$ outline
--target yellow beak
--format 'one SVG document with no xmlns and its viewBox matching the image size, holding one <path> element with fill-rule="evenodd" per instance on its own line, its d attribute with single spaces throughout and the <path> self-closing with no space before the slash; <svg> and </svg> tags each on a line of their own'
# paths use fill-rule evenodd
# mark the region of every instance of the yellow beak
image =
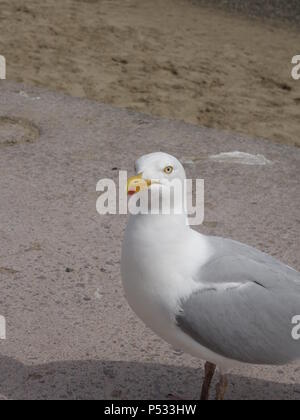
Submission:
<svg viewBox="0 0 300 420">
<path fill-rule="evenodd" d="M 140 192 L 147 189 L 150 185 L 151 187 L 151 180 L 147 180 L 143 179 L 143 175 L 142 173 L 128 179 L 127 184 L 127 191 L 128 195 L 132 195 L 136 193 Z"/>
</svg>

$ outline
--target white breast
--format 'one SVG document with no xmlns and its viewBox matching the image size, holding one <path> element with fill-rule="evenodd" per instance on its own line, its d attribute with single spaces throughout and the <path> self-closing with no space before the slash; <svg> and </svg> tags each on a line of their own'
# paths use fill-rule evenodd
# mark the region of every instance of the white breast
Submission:
<svg viewBox="0 0 300 420">
<path fill-rule="evenodd" d="M 210 256 L 210 251 L 206 242 L 205 237 L 195 232 L 184 224 L 178 223 L 171 218 L 168 224 L 166 218 L 159 216 L 131 216 L 127 229 L 123 245 L 121 271 L 126 296 L 131 307 L 147 326 L 174 346 L 182 347 L 181 343 L 178 343 L 178 331 L 175 321 L 175 317 L 179 307 L 180 299 L 186 297 L 199 286 L 193 279 L 194 275 Z"/>
<path fill-rule="evenodd" d="M 179 309 L 180 300 L 188 296 L 196 289 L 201 288 L 201 283 L 194 281 L 195 275 L 209 259 L 212 253 L 205 237 L 192 230 L 183 223 L 169 216 L 131 216 L 125 235 L 123 244 L 121 268 L 124 288 L 127 299 L 131 307 L 144 323 L 158 335 L 173 346 L 201 359 L 214 363 L 225 371 L 238 363 L 220 356 L 203 347 L 177 327 L 175 317 Z"/>
</svg>

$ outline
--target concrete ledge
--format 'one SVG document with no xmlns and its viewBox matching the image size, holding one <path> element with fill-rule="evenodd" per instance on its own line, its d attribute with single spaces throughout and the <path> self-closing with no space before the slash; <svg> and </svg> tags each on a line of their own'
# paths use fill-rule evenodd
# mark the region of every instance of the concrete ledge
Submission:
<svg viewBox="0 0 300 420">
<path fill-rule="evenodd" d="M 155 399 L 164 398 L 170 393 L 183 395 L 189 398 L 198 398 L 201 378 L 200 362 L 171 349 L 144 327 L 130 310 L 123 296 L 119 275 L 120 245 L 127 217 L 113 216 L 100 217 L 95 210 L 97 195 L 94 188 L 99 178 L 118 177 L 115 168 L 131 170 L 135 158 L 144 153 L 159 150 L 166 151 L 190 162 L 187 169 L 190 177 L 204 177 L 206 182 L 206 219 L 202 230 L 207 233 L 232 237 L 258 247 L 299 269 L 300 150 L 263 141 L 151 117 L 85 100 L 81 100 L 5 82 L 0 82 L 0 165 L 1 187 L 0 236 L 0 272 L 1 284 L 0 313 L 7 319 L 7 341 L 0 341 L 0 395 L 10 399 L 95 399 L 112 398 Z M 295 365 L 281 368 L 248 368 L 234 373 L 228 398 L 241 399 L 300 399 L 300 368 Z M 208 156 L 233 151 L 263 155 L 274 164 L 262 166 L 248 166 L 231 163 L 212 162 Z"/>
</svg>

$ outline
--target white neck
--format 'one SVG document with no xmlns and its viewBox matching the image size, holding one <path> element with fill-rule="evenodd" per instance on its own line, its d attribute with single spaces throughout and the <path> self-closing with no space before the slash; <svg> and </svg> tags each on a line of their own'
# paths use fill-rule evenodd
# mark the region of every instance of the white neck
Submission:
<svg viewBox="0 0 300 420">
<path fill-rule="evenodd" d="M 139 230 L 140 228 L 145 231 L 150 231 L 156 236 L 160 237 L 166 235 L 169 241 L 171 236 L 176 236 L 180 232 L 190 231 L 190 227 L 188 223 L 188 219 L 185 214 L 175 215 L 154 215 L 150 214 L 144 215 L 141 214 L 137 215 L 131 215 L 129 221 L 129 225 L 134 228 Z"/>
</svg>

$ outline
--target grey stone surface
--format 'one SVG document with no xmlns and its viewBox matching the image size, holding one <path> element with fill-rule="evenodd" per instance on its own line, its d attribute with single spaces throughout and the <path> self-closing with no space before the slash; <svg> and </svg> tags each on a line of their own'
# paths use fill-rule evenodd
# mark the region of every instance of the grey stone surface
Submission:
<svg viewBox="0 0 300 420">
<path fill-rule="evenodd" d="M 258 17 L 266 19 L 275 19 L 284 21 L 288 23 L 293 23 L 298 25 L 300 21 L 300 2 L 297 0 L 208 0 L 192 0 L 197 4 L 223 8 L 225 10 L 235 13 L 240 13 L 249 17 Z"/>
<path fill-rule="evenodd" d="M 144 327 L 128 307 L 123 295 L 119 269 L 121 240 L 126 223 L 126 216 L 99 216 L 96 212 L 96 183 L 101 178 L 117 178 L 117 169 L 131 170 L 136 157 L 147 152 L 163 150 L 191 162 L 187 167 L 189 177 L 204 177 L 206 182 L 206 217 L 202 232 L 231 237 L 254 245 L 300 270 L 299 252 L 300 206 L 299 182 L 300 176 L 300 150 L 240 136 L 150 117 L 85 100 L 81 100 L 5 82 L 0 83 L 0 177 L 1 181 L 0 234 L 0 314 L 7 318 L 7 341 L 0 341 L 0 395 L 8 399 L 102 399 L 106 398 L 161 399 L 171 393 L 198 399 L 203 372 L 201 362 L 174 350 Z M 249 367 L 234 371 L 230 378 L 229 399 L 300 399 L 300 367 L 295 364 L 287 367 Z M 247 153 L 263 155 L 274 164 L 263 166 L 250 166 L 210 161 L 208 156 L 236 150 Z"/>
</svg>

